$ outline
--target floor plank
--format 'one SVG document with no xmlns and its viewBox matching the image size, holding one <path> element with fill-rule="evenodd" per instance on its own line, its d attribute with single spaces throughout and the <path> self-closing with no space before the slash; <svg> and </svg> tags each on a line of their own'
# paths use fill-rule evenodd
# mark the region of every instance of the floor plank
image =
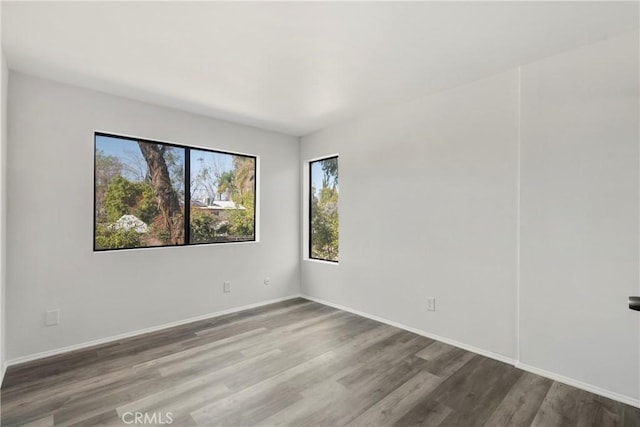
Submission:
<svg viewBox="0 0 640 427">
<path fill-rule="evenodd" d="M 537 413 L 553 381 L 531 373 L 525 372 L 514 385 L 487 421 L 487 425 L 498 427 L 517 426 L 526 426 L 530 425 Z"/>
</svg>

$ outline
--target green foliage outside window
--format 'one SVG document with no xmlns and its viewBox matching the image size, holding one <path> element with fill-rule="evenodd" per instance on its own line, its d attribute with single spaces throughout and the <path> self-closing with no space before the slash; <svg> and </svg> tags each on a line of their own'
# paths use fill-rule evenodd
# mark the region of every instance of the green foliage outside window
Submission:
<svg viewBox="0 0 640 427">
<path fill-rule="evenodd" d="M 107 222 L 115 222 L 125 214 L 131 213 L 147 223 L 151 223 L 159 213 L 159 211 L 152 187 L 148 183 L 142 182 L 131 182 L 120 176 L 112 179 L 106 191 L 104 204 Z"/>
<path fill-rule="evenodd" d="M 338 184 L 338 157 L 327 159 L 311 162 L 311 168 L 310 177 L 311 183 L 310 206 L 311 213 L 310 228 L 310 258 L 332 261 L 338 261 L 339 247 Z"/>
<path fill-rule="evenodd" d="M 191 229 L 190 227 L 191 234 L 190 241 L 193 243 L 203 243 L 211 241 L 215 238 L 216 234 L 215 225 L 216 227 L 216 221 L 214 217 L 209 214 L 196 209 L 192 209 L 191 214 Z"/>
<path fill-rule="evenodd" d="M 142 243 L 140 234 L 133 230 L 126 230 L 122 229 L 116 230 L 110 229 L 104 226 L 100 226 L 96 231 L 96 235 L 95 239 L 96 247 L 104 249 L 134 248 L 143 246 Z"/>
</svg>

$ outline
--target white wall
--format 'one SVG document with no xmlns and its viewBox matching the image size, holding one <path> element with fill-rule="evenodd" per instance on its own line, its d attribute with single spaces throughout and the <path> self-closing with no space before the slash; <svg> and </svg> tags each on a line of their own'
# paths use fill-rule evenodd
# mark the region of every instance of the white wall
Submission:
<svg viewBox="0 0 640 427">
<path fill-rule="evenodd" d="M 526 66 L 522 68 L 521 159 L 521 297 L 520 312 L 521 362 L 629 396 L 640 399 L 640 315 L 626 308 L 628 295 L 639 295 L 639 246 L 639 99 L 638 32 L 556 56 Z"/>
<path fill-rule="evenodd" d="M 0 92 L 1 98 L 0 129 L 0 384 L 2 383 L 6 366 L 5 326 L 6 306 L 5 302 L 6 276 L 6 258 L 7 190 L 7 123 L 7 104 L 8 82 L 9 73 L 4 55 L 0 48 L 1 59 L 0 72 L 1 88 Z"/>
<path fill-rule="evenodd" d="M 640 325 L 637 314 L 626 309 L 626 296 L 638 293 L 638 140 L 638 33 L 634 32 L 467 85 L 368 115 L 364 118 L 302 138 L 301 160 L 340 153 L 340 264 L 334 265 L 302 260 L 302 293 L 395 322 L 487 352 L 539 372 L 640 406 L 640 376 L 638 372 Z M 436 296 L 436 312 L 426 311 L 425 296 Z"/>
<path fill-rule="evenodd" d="M 299 150 L 296 138 L 64 85 L 11 72 L 9 99 L 8 194 L 9 199 L 7 245 L 7 358 L 13 359 L 223 310 L 299 293 Z M 96 130 L 258 155 L 260 163 L 260 242 L 92 253 L 93 224 L 93 134 Z M 61 309 L 61 324 L 54 327 L 44 327 L 43 317 L 46 309 Z M 232 293 L 222 294 L 223 280 L 232 280 Z M 264 277 L 271 277 L 271 286 L 263 285 Z"/>
<path fill-rule="evenodd" d="M 340 264 L 334 266 L 305 259 L 302 269 L 303 293 L 417 328 L 507 357 L 515 357 L 515 305 L 517 198 L 517 71 L 511 71 L 481 81 L 379 112 L 357 121 L 302 138 L 302 160 L 339 152 L 340 194 Z M 426 312 L 426 296 L 436 296 L 436 312 Z"/>
</svg>

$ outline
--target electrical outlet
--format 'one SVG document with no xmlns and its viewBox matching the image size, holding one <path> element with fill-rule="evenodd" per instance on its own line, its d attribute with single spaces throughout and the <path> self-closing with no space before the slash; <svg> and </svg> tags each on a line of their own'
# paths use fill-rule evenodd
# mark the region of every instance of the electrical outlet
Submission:
<svg viewBox="0 0 640 427">
<path fill-rule="evenodd" d="M 229 293 L 231 292 L 230 285 L 231 287 L 231 282 L 229 281 L 225 281 L 223 284 L 223 292 L 225 293 Z"/>
<path fill-rule="evenodd" d="M 427 310 L 430 311 L 435 311 L 435 297 L 427 297 Z"/>
<path fill-rule="evenodd" d="M 58 309 L 54 310 L 50 310 L 45 312 L 45 326 L 54 326 L 59 324 L 60 322 L 60 311 L 61 310 Z"/>
<path fill-rule="evenodd" d="M 270 277 L 269 279 L 268 277 L 264 279 L 264 285 L 270 285 Z"/>
</svg>

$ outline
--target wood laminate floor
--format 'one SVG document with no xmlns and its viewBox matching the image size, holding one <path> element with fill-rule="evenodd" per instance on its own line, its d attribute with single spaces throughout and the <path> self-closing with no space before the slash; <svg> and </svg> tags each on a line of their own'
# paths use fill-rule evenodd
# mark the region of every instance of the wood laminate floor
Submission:
<svg viewBox="0 0 640 427">
<path fill-rule="evenodd" d="M 2 425 L 63 426 L 136 425 L 136 414 L 149 424 L 196 425 L 263 426 L 483 426 L 609 426 L 640 427 L 640 410 L 515 368 L 509 365 L 356 315 L 299 298 L 259 308 L 202 321 L 10 368 L 6 374 L 1 395 Z"/>
</svg>

